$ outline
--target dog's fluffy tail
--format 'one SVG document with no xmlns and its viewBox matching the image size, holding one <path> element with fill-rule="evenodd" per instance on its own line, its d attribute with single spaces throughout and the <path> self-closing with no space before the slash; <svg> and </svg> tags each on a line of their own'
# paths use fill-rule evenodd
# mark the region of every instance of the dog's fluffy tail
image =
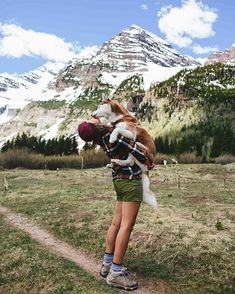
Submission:
<svg viewBox="0 0 235 294">
<path fill-rule="evenodd" d="M 143 174 L 142 178 L 143 184 L 143 201 L 151 206 L 156 209 L 157 207 L 157 203 L 155 195 L 150 189 L 150 181 L 148 176 L 144 173 Z"/>
</svg>

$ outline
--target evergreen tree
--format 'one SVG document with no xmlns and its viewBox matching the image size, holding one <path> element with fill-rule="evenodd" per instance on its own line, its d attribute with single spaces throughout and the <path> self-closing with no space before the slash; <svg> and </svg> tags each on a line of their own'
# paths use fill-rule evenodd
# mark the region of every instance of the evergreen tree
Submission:
<svg viewBox="0 0 235 294">
<path fill-rule="evenodd" d="M 14 146 L 14 148 L 21 148 L 22 146 L 21 142 L 21 138 L 19 134 L 18 133 L 15 139 L 13 144 Z"/>
<path fill-rule="evenodd" d="M 219 136 L 215 136 L 217 137 L 214 137 L 213 142 L 211 148 L 211 152 L 210 156 L 213 157 L 218 157 L 221 153 L 221 142 Z"/>
<path fill-rule="evenodd" d="M 46 142 L 44 138 L 43 141 L 41 137 L 40 137 L 37 142 L 36 148 L 37 152 L 44 154 L 45 154 L 45 150 Z"/>
<path fill-rule="evenodd" d="M 78 150 L 78 148 L 77 150 L 78 146 L 77 141 L 75 137 L 73 137 L 72 140 L 72 145 L 71 154 L 77 154 Z"/>
</svg>

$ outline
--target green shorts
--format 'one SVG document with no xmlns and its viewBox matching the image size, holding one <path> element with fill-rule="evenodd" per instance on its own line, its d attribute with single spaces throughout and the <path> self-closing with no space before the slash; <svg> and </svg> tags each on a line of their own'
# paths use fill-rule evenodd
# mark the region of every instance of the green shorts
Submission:
<svg viewBox="0 0 235 294">
<path fill-rule="evenodd" d="M 143 199 L 143 188 L 142 179 L 135 179 L 131 180 L 125 179 L 115 179 L 113 182 L 117 197 L 117 201 L 123 201 L 127 202 L 136 201 L 141 202 Z"/>
</svg>

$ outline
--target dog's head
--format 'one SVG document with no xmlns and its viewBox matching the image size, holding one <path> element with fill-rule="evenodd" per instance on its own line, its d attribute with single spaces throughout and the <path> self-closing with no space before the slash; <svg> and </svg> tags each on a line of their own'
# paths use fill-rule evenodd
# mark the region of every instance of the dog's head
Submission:
<svg viewBox="0 0 235 294">
<path fill-rule="evenodd" d="M 106 99 L 98 106 L 97 110 L 92 113 L 92 116 L 96 118 L 100 118 L 103 117 L 107 119 L 107 120 L 111 120 L 109 119 L 115 117 L 122 115 L 126 115 L 130 113 L 119 103 L 116 100 Z"/>
<path fill-rule="evenodd" d="M 103 101 L 98 107 L 95 111 L 93 111 L 91 115 L 95 118 L 99 118 L 103 117 L 107 119 L 109 118 L 112 113 L 111 100 L 109 99 L 107 99 Z"/>
</svg>

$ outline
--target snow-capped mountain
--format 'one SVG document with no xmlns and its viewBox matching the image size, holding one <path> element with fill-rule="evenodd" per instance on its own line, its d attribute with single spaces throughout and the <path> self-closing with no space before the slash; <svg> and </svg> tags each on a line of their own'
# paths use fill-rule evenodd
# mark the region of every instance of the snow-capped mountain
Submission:
<svg viewBox="0 0 235 294">
<path fill-rule="evenodd" d="M 223 63 L 235 63 L 235 46 L 233 46 L 233 47 L 224 51 L 219 51 L 215 52 L 209 56 L 206 62 L 205 61 L 205 65 L 209 64 L 218 63 L 218 62 Z"/>
<path fill-rule="evenodd" d="M 150 87 L 151 83 L 165 80 L 185 67 L 194 67 L 200 64 L 191 57 L 180 54 L 165 41 L 157 36 L 133 24 L 131 27 L 122 31 L 110 40 L 104 43 L 100 48 L 94 47 L 91 52 L 84 52 L 67 64 L 48 63 L 28 73 L 22 74 L 0 74 L 0 143 L 12 137 L 15 133 L 24 131 L 39 135 L 45 135 L 47 139 L 53 128 L 53 135 L 74 133 L 78 119 L 86 114 L 105 97 L 115 97 L 125 96 L 126 101 L 134 94 L 142 94 Z"/>
<path fill-rule="evenodd" d="M 21 108 L 30 102 L 28 101 L 40 100 L 43 92 L 50 88 L 50 84 L 53 80 L 58 75 L 60 71 L 66 64 L 49 62 L 44 65 L 34 70 L 27 73 L 19 74 L 14 74 L 4 73 L 0 74 L 0 107 L 3 107 L 7 105 L 11 108 Z"/>
<path fill-rule="evenodd" d="M 138 73 L 136 72 L 146 73 L 151 72 L 152 81 L 157 81 L 162 72 L 165 78 L 167 71 L 167 78 L 171 75 L 176 73 L 175 71 L 172 73 L 171 69 L 181 68 L 188 66 L 197 66 L 201 64 L 191 57 L 182 55 L 178 52 L 170 45 L 165 41 L 152 33 L 145 30 L 133 24 L 131 27 L 122 31 L 108 41 L 104 43 L 101 47 L 91 58 L 87 58 L 75 60 L 66 68 L 61 73 L 57 78 L 56 89 L 60 91 L 73 84 L 81 82 L 92 83 L 99 77 L 104 76 L 108 78 L 107 83 L 111 80 L 115 83 L 114 79 L 121 82 L 122 78 L 126 78 L 131 73 Z M 102 82 L 106 82 L 104 78 Z M 150 86 L 148 82 L 146 86 Z"/>
<path fill-rule="evenodd" d="M 65 65 L 66 64 L 49 62 L 45 64 L 34 70 L 27 73 L 19 74 L 14 74 L 4 73 L 0 74 L 0 91 L 6 91 L 10 89 L 16 89 L 23 88 L 27 89 L 31 87 L 33 83 L 34 84 L 37 84 L 43 77 L 45 80 L 45 74 L 47 79 L 51 80 L 50 79 L 56 75 L 57 75 L 60 70 L 65 66 Z"/>
<path fill-rule="evenodd" d="M 189 58 L 181 54 L 165 41 L 152 33 L 145 30 L 133 24 L 131 27 L 122 31 L 116 36 L 110 40 L 104 43 L 91 62 L 98 63 L 108 64 L 108 67 L 113 71 L 144 71 L 148 70 L 147 64 L 150 62 L 166 67 L 181 66 L 186 66 L 198 64 L 195 60 Z"/>
</svg>

